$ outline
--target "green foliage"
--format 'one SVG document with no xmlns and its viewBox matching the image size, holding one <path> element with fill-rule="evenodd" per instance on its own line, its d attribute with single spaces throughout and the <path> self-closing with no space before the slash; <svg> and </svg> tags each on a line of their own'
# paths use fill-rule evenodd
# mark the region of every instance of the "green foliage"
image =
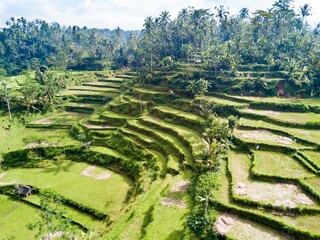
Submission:
<svg viewBox="0 0 320 240">
<path fill-rule="evenodd" d="M 200 175 L 196 176 L 192 183 L 189 191 L 195 205 L 192 211 L 187 219 L 187 227 L 200 239 L 217 239 L 217 235 L 215 231 L 213 223 L 217 217 L 217 213 L 215 209 L 215 200 L 212 194 L 212 190 L 217 189 L 219 185 L 217 178 L 216 172 L 207 172 Z"/>
<path fill-rule="evenodd" d="M 61 236 L 60 239 L 69 239 L 74 237 L 75 229 L 71 226 L 71 221 L 66 215 L 65 210 L 62 205 L 62 200 L 53 190 L 48 189 L 40 191 L 40 204 L 41 210 L 39 213 L 39 219 L 35 223 L 31 223 L 26 226 L 30 230 L 37 230 L 35 237 L 40 238 L 46 237 L 50 239 L 54 237 L 52 235 L 58 232 L 61 232 Z"/>
<path fill-rule="evenodd" d="M 188 85 L 186 90 L 190 92 L 192 96 L 202 96 L 206 93 L 208 92 L 208 87 L 209 89 L 210 85 L 208 81 L 202 78 L 198 79 L 200 80 L 194 80 L 189 82 L 189 85 Z"/>
<path fill-rule="evenodd" d="M 77 140 L 82 142 L 85 141 L 86 137 L 85 133 L 82 127 L 77 124 L 76 124 L 72 126 L 69 131 L 70 136 L 71 136 Z"/>
<path fill-rule="evenodd" d="M 237 116 L 231 115 L 229 116 L 228 117 L 228 125 L 229 129 L 231 129 L 232 132 L 234 128 L 238 126 L 239 118 Z"/>
</svg>

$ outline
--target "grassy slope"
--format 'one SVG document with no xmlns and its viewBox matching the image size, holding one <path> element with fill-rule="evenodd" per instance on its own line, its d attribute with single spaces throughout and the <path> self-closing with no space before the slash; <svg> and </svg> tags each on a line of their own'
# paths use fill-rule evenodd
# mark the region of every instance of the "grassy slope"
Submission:
<svg viewBox="0 0 320 240">
<path fill-rule="evenodd" d="M 288 155 L 279 152 L 259 151 L 254 151 L 255 159 L 255 163 L 252 170 L 258 173 L 270 176 L 274 176 L 278 175 L 284 178 L 291 178 L 302 179 L 315 177 L 312 173 L 308 171 L 299 163 Z"/>
<path fill-rule="evenodd" d="M 86 176 L 82 176 L 81 172 L 86 169 L 89 165 L 85 163 L 80 163 L 68 161 L 64 161 L 60 162 L 54 163 L 52 165 L 44 168 L 32 168 L 26 169 L 20 168 L 8 170 L 0 182 L 11 182 L 27 184 L 40 188 L 51 188 L 62 195 L 70 199 L 72 199 L 85 205 L 114 216 L 120 211 L 122 204 L 131 185 L 131 180 L 124 176 L 101 167 L 97 167 L 96 174 L 106 171 L 112 175 L 109 179 L 99 180 Z"/>
<path fill-rule="evenodd" d="M 240 110 L 244 112 L 253 113 L 259 115 L 266 116 L 271 119 L 278 120 L 276 121 L 284 122 L 300 124 L 305 124 L 308 122 L 320 122 L 320 114 L 318 114 L 310 112 L 306 113 L 286 112 L 264 110 L 246 109 Z"/>
<path fill-rule="evenodd" d="M 162 206 L 160 202 L 165 196 L 166 190 L 170 188 L 174 182 L 184 179 L 189 179 L 188 175 L 180 175 L 173 177 L 171 175 L 167 175 L 165 179 L 160 179 L 153 182 L 150 188 L 146 193 L 139 195 L 133 204 L 132 208 L 123 216 L 118 220 L 116 225 L 105 235 L 105 239 L 126 239 L 130 240 L 139 239 L 165 239 L 172 240 L 179 239 L 181 237 L 181 231 L 183 228 L 183 221 L 181 221 L 181 217 L 188 213 L 189 209 L 178 209 Z"/>
<path fill-rule="evenodd" d="M 293 128 L 281 126 L 263 121 L 261 120 L 255 120 L 243 118 L 241 118 L 239 124 L 245 126 L 253 127 L 258 128 L 264 128 L 268 129 L 281 131 L 292 135 L 311 142 L 316 143 L 320 142 L 320 130 L 311 130 L 305 129 Z"/>
<path fill-rule="evenodd" d="M 12 236 L 15 239 L 34 239 L 34 232 L 28 230 L 25 226 L 29 223 L 33 223 L 37 214 L 36 208 L 30 206 L 4 195 L 0 195 L 0 239 L 13 239 Z"/>
</svg>

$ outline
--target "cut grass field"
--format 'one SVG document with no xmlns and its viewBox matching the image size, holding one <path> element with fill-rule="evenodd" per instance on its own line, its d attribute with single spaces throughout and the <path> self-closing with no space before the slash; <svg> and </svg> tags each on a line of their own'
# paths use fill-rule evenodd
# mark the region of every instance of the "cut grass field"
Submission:
<svg viewBox="0 0 320 240">
<path fill-rule="evenodd" d="M 211 102 L 213 103 L 222 105 L 227 106 L 233 106 L 239 108 L 243 108 L 248 106 L 248 104 L 242 103 L 241 103 L 234 101 L 217 97 L 209 96 L 202 96 L 200 97 L 196 97 L 195 100 L 207 102 Z"/>
<path fill-rule="evenodd" d="M 72 125 L 76 123 L 83 118 L 88 116 L 88 115 L 84 113 L 72 112 L 60 112 L 62 113 L 57 113 L 50 115 L 45 118 L 34 121 L 30 123 L 31 126 L 34 125 Z"/>
<path fill-rule="evenodd" d="M 160 106 L 155 108 L 163 112 L 182 117 L 186 117 L 184 118 L 195 121 L 202 123 L 206 120 L 202 117 L 198 115 L 188 112 L 187 112 L 172 108 L 168 106 Z"/>
<path fill-rule="evenodd" d="M 283 153 L 278 152 L 262 151 L 254 151 L 254 163 L 252 169 L 255 173 L 272 177 L 281 176 L 279 177 L 286 178 L 301 179 L 312 178 L 316 176 L 304 168 L 304 166 L 299 163 L 291 157 Z"/>
<path fill-rule="evenodd" d="M 268 97 L 261 97 L 243 96 L 229 96 L 236 99 L 251 101 L 256 102 L 276 103 L 289 104 L 303 104 L 313 106 L 320 106 L 320 99 L 318 98 L 288 98 Z"/>
<path fill-rule="evenodd" d="M 269 118 L 280 122 L 298 124 L 306 124 L 309 122 L 319 122 L 320 124 L 320 114 L 318 114 L 310 112 L 306 113 L 288 112 L 273 111 L 267 110 L 246 109 L 242 109 L 241 112 L 251 113 L 256 114 L 261 116 L 265 116 Z"/>
<path fill-rule="evenodd" d="M 35 219 L 37 215 L 37 210 L 36 208 L 21 202 L 10 197 L 5 195 L 0 195 L 0 239 L 34 239 L 35 232 L 31 231 L 26 228 L 26 225 L 30 223 L 34 223 Z"/>
<path fill-rule="evenodd" d="M 271 131 L 263 130 L 245 130 L 235 129 L 234 131 L 235 135 L 244 141 L 249 143 L 258 145 L 259 144 L 268 144 L 276 146 L 281 146 L 295 148 L 301 148 L 306 147 L 296 142 L 292 139 L 281 135 L 272 133 Z"/>
<path fill-rule="evenodd" d="M 311 199 L 295 185 L 291 184 L 272 183 L 259 181 L 250 178 L 250 169 L 251 165 L 250 156 L 246 154 L 233 151 L 229 153 L 228 167 L 232 175 L 232 181 L 233 179 L 232 188 L 233 194 L 237 196 L 237 197 L 249 199 L 250 201 L 257 202 L 264 204 L 265 206 L 270 205 L 277 207 L 284 206 L 288 208 L 295 208 L 299 206 L 304 207 L 312 206 L 313 207 L 318 205 Z"/>
<path fill-rule="evenodd" d="M 66 160 L 56 162 L 52 161 L 52 165 L 41 168 L 21 168 L 11 169 L 5 172 L 5 175 L 0 179 L 0 183 L 11 182 L 30 185 L 42 189 L 51 188 L 63 196 L 90 207 L 113 217 L 119 213 L 126 196 L 127 192 L 132 184 L 131 180 L 124 176 L 101 167 L 97 167 L 89 174 L 98 175 L 104 172 L 110 174 L 110 177 L 106 179 L 97 179 L 93 177 L 83 175 L 83 171 L 87 169 L 90 165 L 80 162 L 74 162 Z"/>
<path fill-rule="evenodd" d="M 239 124 L 246 127 L 266 129 L 274 130 L 283 132 L 307 141 L 317 144 L 320 142 L 320 130 L 313 130 L 294 128 L 287 127 L 278 125 L 260 120 L 256 120 L 244 118 L 240 118 Z"/>
<path fill-rule="evenodd" d="M 125 213 L 125 215 L 118 219 L 119 222 L 105 235 L 104 239 L 112 240 L 115 239 L 143 239 L 148 240 L 159 239 L 176 240 L 182 238 L 182 233 L 185 217 L 189 210 L 188 208 L 181 208 L 165 206 L 160 202 L 170 194 L 169 191 L 175 183 L 184 180 L 190 180 L 190 173 L 186 172 L 182 175 L 178 175 L 174 177 L 167 175 L 163 180 L 159 179 L 154 181 L 147 192 L 138 196 L 131 209 Z M 186 192 L 178 194 L 183 201 L 187 201 Z"/>
<path fill-rule="evenodd" d="M 28 145 L 22 140 L 29 138 L 39 139 L 49 144 L 52 144 L 60 146 L 67 145 L 78 145 L 82 143 L 70 137 L 68 130 L 64 129 L 37 128 L 18 128 L 13 131 L 7 134 L 5 138 L 0 138 L 0 149 L 3 153 L 18 150 L 25 149 Z"/>
<path fill-rule="evenodd" d="M 82 225 L 84 227 L 91 230 L 92 231 L 97 231 L 102 230 L 105 226 L 104 222 L 93 217 L 89 214 L 80 211 L 65 204 L 62 205 L 63 210 L 65 210 L 65 216 L 69 217 L 71 220 Z M 30 195 L 32 196 L 28 196 L 25 200 L 36 205 L 40 207 L 40 199 L 39 195 Z M 34 221 L 36 221 L 36 216 L 34 216 Z"/>
<path fill-rule="evenodd" d="M 196 155 L 201 154 L 206 147 L 206 146 L 203 140 L 203 136 L 199 133 L 189 128 L 183 126 L 170 123 L 164 121 L 158 118 L 156 118 L 150 115 L 143 117 L 143 120 L 147 123 L 152 123 L 150 124 L 156 127 L 158 126 L 158 129 L 161 130 L 161 128 L 164 132 L 168 132 L 165 130 L 167 129 L 174 132 L 183 139 L 190 144 L 193 154 Z"/>
<path fill-rule="evenodd" d="M 231 215 L 227 213 L 222 213 L 217 221 L 224 227 L 226 238 L 229 239 L 250 240 L 254 239 L 275 240 L 294 240 L 294 238 L 276 231 L 272 229 L 257 223 L 253 221 L 243 219 L 235 215 Z M 226 225 L 220 218 L 226 218 L 226 216 L 230 222 L 230 225 Z M 233 219 L 230 221 L 229 219 Z"/>
<path fill-rule="evenodd" d="M 320 152 L 314 151 L 312 151 L 306 150 L 301 153 L 311 160 L 320 168 Z"/>
</svg>

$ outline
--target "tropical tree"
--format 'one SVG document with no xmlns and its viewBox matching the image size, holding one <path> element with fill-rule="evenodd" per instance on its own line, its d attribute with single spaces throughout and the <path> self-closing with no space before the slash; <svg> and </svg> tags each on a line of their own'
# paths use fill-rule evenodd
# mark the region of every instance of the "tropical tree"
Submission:
<svg viewBox="0 0 320 240">
<path fill-rule="evenodd" d="M 36 234 L 35 237 L 38 238 L 40 237 L 41 239 L 45 238 L 49 240 L 53 239 L 57 234 L 62 239 L 74 239 L 75 235 L 75 228 L 71 224 L 71 220 L 67 217 L 65 209 L 63 207 L 62 198 L 56 194 L 53 190 L 50 189 L 40 190 L 40 204 L 41 210 L 39 213 L 39 218 L 33 223 L 28 224 L 27 227 L 30 230 L 36 230 Z"/>
</svg>

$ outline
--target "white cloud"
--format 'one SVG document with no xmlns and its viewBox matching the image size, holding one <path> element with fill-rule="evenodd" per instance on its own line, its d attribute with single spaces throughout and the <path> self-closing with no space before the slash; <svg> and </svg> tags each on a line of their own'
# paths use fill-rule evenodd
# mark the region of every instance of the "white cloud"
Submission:
<svg viewBox="0 0 320 240">
<path fill-rule="evenodd" d="M 221 5 L 228 6 L 231 13 L 235 14 L 243 7 L 248 7 L 251 12 L 257 9 L 266 9 L 271 7 L 275 0 L 266 0 L 262 1 L 252 0 L 163 0 L 159 1 L 149 0 L 1 0 L 0 5 L 0 26 L 3 26 L 5 21 L 12 16 L 19 17 L 24 17 L 29 20 L 39 19 L 43 19 L 50 22 L 57 22 L 66 25 L 73 25 L 102 28 L 108 28 L 113 29 L 118 26 L 124 29 L 141 29 L 143 24 L 144 19 L 148 16 L 157 16 L 164 10 L 169 11 L 172 17 L 175 17 L 181 9 L 190 6 L 197 8 L 210 8 L 214 13 L 214 7 Z M 295 6 L 300 6 L 308 2 L 312 8 L 312 15 L 307 19 L 314 24 L 320 22 L 320 1 L 316 0 L 295 0 Z"/>
</svg>

